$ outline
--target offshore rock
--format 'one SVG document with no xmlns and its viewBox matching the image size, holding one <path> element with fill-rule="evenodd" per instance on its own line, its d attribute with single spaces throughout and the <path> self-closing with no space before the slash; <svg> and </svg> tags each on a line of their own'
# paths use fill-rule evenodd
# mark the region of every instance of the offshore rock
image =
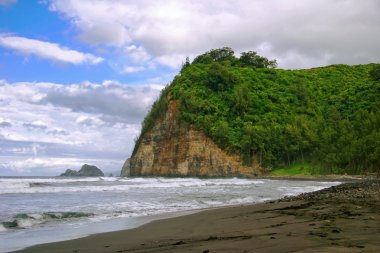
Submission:
<svg viewBox="0 0 380 253">
<path fill-rule="evenodd" d="M 178 107 L 178 101 L 169 101 L 168 108 L 164 116 L 157 120 L 152 128 L 139 138 L 141 139 L 130 161 L 130 176 L 157 176 L 180 177 L 255 177 L 261 174 L 260 166 L 255 164 L 249 167 L 242 165 L 239 156 L 228 154 L 217 146 L 212 140 L 200 131 L 194 129 L 180 124 L 177 119 Z"/>
<path fill-rule="evenodd" d="M 77 171 L 68 169 L 62 174 L 59 176 L 68 176 L 73 177 L 71 176 L 88 177 L 103 177 L 104 175 L 104 174 L 100 169 L 93 165 L 90 165 L 84 164 L 78 172 Z"/>
<path fill-rule="evenodd" d="M 90 165 L 84 164 L 78 172 L 79 176 L 92 177 L 104 176 L 104 174 L 100 169 L 93 165 Z"/>
<path fill-rule="evenodd" d="M 67 169 L 65 172 L 60 175 L 61 176 L 68 176 L 66 177 L 78 176 L 78 172 L 75 170 Z"/>
</svg>

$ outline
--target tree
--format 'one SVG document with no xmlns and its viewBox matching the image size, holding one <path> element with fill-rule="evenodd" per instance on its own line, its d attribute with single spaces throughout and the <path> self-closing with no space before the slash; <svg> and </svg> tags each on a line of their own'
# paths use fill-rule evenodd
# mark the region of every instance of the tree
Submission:
<svg viewBox="0 0 380 253">
<path fill-rule="evenodd" d="M 243 66 L 261 68 L 276 68 L 277 66 L 277 61 L 275 60 L 268 60 L 267 58 L 260 56 L 254 51 L 250 51 L 248 52 L 242 52 L 240 57 L 239 60 L 241 65 Z"/>
<path fill-rule="evenodd" d="M 189 58 L 187 55 L 185 62 L 184 64 L 183 62 L 180 72 L 182 73 L 184 70 L 185 69 L 191 65 L 190 62 Z"/>
<path fill-rule="evenodd" d="M 233 102 L 232 106 L 240 116 L 241 115 L 251 106 L 251 100 L 248 87 L 246 84 L 238 86 L 236 89 L 235 89 L 233 94 L 233 98 L 232 102 Z"/>
<path fill-rule="evenodd" d="M 222 119 L 215 123 L 211 130 L 211 132 L 216 141 L 220 146 L 220 147 L 224 148 L 228 147 L 229 141 L 229 131 L 230 131 L 228 122 Z"/>
<path fill-rule="evenodd" d="M 198 56 L 194 59 L 193 63 L 199 63 L 208 64 L 214 62 L 232 61 L 236 59 L 234 55 L 234 51 L 230 48 L 228 47 L 222 47 L 224 48 L 217 49 L 213 49 L 209 51 L 204 54 Z"/>
<path fill-rule="evenodd" d="M 370 76 L 373 80 L 378 81 L 380 81 L 380 65 L 376 65 L 378 66 L 373 67 L 371 71 L 370 72 Z"/>
<path fill-rule="evenodd" d="M 224 66 L 217 62 L 214 62 L 210 67 L 207 77 L 207 86 L 213 90 L 214 91 L 223 91 L 227 90 L 232 87 L 235 83 L 236 81 L 236 77 Z"/>
</svg>

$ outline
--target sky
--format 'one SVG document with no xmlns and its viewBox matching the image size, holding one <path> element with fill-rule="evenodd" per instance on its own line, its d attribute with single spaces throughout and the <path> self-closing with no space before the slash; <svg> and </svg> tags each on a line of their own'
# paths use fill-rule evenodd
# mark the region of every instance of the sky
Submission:
<svg viewBox="0 0 380 253">
<path fill-rule="evenodd" d="M 161 89 L 171 82 L 188 55 L 190 59 L 209 50 L 226 46 L 233 48 L 237 56 L 242 52 L 253 50 L 270 59 L 277 59 L 279 69 L 300 69 L 335 64 L 363 64 L 380 61 L 380 1 L 374 0 L 162 0 L 0 0 L 0 176 L 56 176 L 68 169 L 78 169 L 85 163 L 96 165 L 106 173 L 118 174 L 125 160 L 130 157 L 143 120 L 151 105 L 159 95 Z"/>
</svg>

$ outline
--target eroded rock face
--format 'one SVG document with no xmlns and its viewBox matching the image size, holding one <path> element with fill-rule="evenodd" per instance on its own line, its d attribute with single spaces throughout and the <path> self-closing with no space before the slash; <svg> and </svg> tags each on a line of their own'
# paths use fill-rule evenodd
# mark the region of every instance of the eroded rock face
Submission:
<svg viewBox="0 0 380 253">
<path fill-rule="evenodd" d="M 190 127 L 181 126 L 176 118 L 178 103 L 175 101 L 170 101 L 167 111 L 163 118 L 158 120 L 152 129 L 145 134 L 130 161 L 130 176 L 170 176 L 203 177 L 254 177 L 260 174 L 259 166 L 254 166 L 250 167 L 242 166 L 239 157 L 227 154 L 216 145 L 209 137 L 205 136 L 202 132 L 195 130 Z"/>
<path fill-rule="evenodd" d="M 120 176 L 125 177 L 130 176 L 130 158 L 126 160 L 123 166 L 121 171 Z"/>
</svg>

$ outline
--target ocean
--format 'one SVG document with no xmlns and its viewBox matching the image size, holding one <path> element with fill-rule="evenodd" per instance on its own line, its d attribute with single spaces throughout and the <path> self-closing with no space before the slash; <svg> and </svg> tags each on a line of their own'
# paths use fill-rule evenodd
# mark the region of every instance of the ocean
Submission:
<svg viewBox="0 0 380 253">
<path fill-rule="evenodd" d="M 0 252 L 7 252 L 38 244 L 77 238 L 97 233 L 133 228 L 153 220 L 186 214 L 209 208 L 257 203 L 321 189 L 339 184 L 339 182 L 304 181 L 257 179 L 240 179 L 236 178 L 226 179 L 168 178 L 130 178 L 110 177 L 88 178 L 34 177 L 0 177 Z"/>
</svg>

